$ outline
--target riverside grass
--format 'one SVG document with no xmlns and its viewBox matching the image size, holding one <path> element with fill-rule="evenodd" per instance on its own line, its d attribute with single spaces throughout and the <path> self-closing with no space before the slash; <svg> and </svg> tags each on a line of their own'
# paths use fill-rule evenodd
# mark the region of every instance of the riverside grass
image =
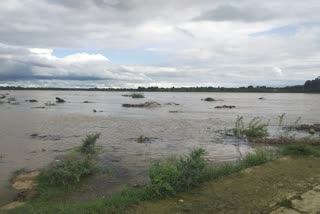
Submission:
<svg viewBox="0 0 320 214">
<path fill-rule="evenodd" d="M 7 212 L 10 213 L 97 213 L 125 213 L 129 212 L 133 205 L 143 201 L 159 199 L 172 196 L 179 192 L 186 191 L 201 184 L 206 181 L 212 180 L 236 173 L 244 169 L 266 163 L 286 154 L 295 155 L 313 155 L 320 151 L 320 147 L 307 147 L 313 152 L 301 153 L 301 149 L 290 149 L 290 153 L 286 152 L 289 148 L 286 146 L 277 152 L 269 150 L 258 150 L 245 156 L 242 160 L 215 165 L 210 164 L 205 158 L 206 151 L 202 149 L 194 149 L 187 155 L 167 159 L 154 163 L 150 169 L 150 184 L 140 188 L 129 188 L 114 194 L 110 198 L 104 199 L 98 199 L 90 202 L 80 203 L 67 203 L 59 198 L 63 191 L 69 191 L 58 187 L 53 190 L 49 190 L 39 184 L 40 187 L 44 188 L 39 197 L 30 201 L 24 206 Z"/>
</svg>

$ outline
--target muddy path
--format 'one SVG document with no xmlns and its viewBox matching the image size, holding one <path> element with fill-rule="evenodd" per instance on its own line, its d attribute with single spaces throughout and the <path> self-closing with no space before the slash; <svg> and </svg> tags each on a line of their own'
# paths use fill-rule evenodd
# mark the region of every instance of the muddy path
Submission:
<svg viewBox="0 0 320 214">
<path fill-rule="evenodd" d="M 297 199 L 301 195 L 307 191 L 312 191 L 313 188 L 320 183 L 320 158 L 290 158 L 286 157 L 257 167 L 250 168 L 239 173 L 215 181 L 209 182 L 194 190 L 186 193 L 179 194 L 175 197 L 164 200 L 143 203 L 130 210 L 129 213 L 221 213 L 269 213 L 280 208 L 276 204 L 286 199 Z"/>
</svg>

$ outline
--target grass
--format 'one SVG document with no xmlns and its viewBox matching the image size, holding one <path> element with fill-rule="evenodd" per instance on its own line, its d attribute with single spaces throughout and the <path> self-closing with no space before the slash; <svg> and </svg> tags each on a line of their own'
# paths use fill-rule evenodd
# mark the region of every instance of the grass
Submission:
<svg viewBox="0 0 320 214">
<path fill-rule="evenodd" d="M 96 142 L 100 137 L 100 133 L 96 133 L 96 134 L 87 135 L 85 139 L 82 140 L 82 146 L 80 148 L 80 152 L 87 155 L 92 155 L 96 153 Z"/>
<path fill-rule="evenodd" d="M 78 157 L 79 158 L 74 158 L 63 160 L 56 162 L 52 163 L 47 169 L 42 171 L 39 177 L 39 183 L 44 186 L 51 185 L 57 185 L 57 186 L 61 185 L 65 186 L 72 185 L 76 183 L 79 183 L 82 178 L 94 173 L 96 168 L 94 163 L 88 158 Z"/>
<path fill-rule="evenodd" d="M 281 200 L 281 201 L 276 204 L 282 207 L 291 208 L 292 208 L 292 202 L 288 199 L 285 199 Z"/>
<path fill-rule="evenodd" d="M 246 127 L 243 121 L 244 118 L 238 116 L 238 117 L 235 124 L 234 134 L 238 137 L 242 137 L 245 136 L 249 138 L 249 139 L 256 138 L 262 138 L 268 136 L 268 124 L 262 122 L 261 118 L 257 117 L 253 118 L 248 124 Z"/>
<path fill-rule="evenodd" d="M 151 166 L 149 171 L 150 183 L 145 186 L 137 188 L 130 187 L 120 192 L 113 194 L 110 198 L 94 200 L 90 202 L 79 203 L 71 202 L 69 203 L 66 196 L 68 192 L 76 189 L 78 184 L 82 178 L 94 172 L 90 160 L 87 156 L 83 156 L 81 161 L 63 162 L 56 167 L 52 167 L 40 175 L 37 190 L 40 192 L 39 197 L 28 202 L 25 206 L 9 211 L 9 213 L 110 213 L 126 213 L 134 205 L 142 201 L 159 199 L 176 195 L 177 193 L 186 191 L 207 181 L 216 179 L 236 173 L 244 169 L 263 164 L 273 160 L 283 155 L 308 156 L 310 155 L 320 157 L 320 146 L 300 145 L 287 145 L 280 148 L 278 152 L 267 150 L 257 150 L 246 155 L 242 160 L 212 165 L 205 157 L 207 152 L 200 148 L 192 150 L 189 154 L 177 157 L 173 157 L 160 161 L 154 162 Z M 291 206 L 284 200 L 278 203 L 282 206 Z"/>
<path fill-rule="evenodd" d="M 129 188 L 115 194 L 111 197 L 106 199 L 98 199 L 90 202 L 80 203 L 66 203 L 64 196 L 69 187 L 63 188 L 64 183 L 60 181 L 61 178 L 60 173 L 61 167 L 58 171 L 59 179 L 53 179 L 54 183 L 58 184 L 57 188 L 47 187 L 41 181 L 38 189 L 42 190 L 39 197 L 31 201 L 24 206 L 11 211 L 8 213 L 121 213 L 127 211 L 133 205 L 143 201 L 157 199 L 175 195 L 179 192 L 186 191 L 206 181 L 220 178 L 240 171 L 246 168 L 264 163 L 274 158 L 274 154 L 267 151 L 258 151 L 250 154 L 242 160 L 237 162 L 232 162 L 216 165 L 211 165 L 205 157 L 206 153 L 204 149 L 194 149 L 189 154 L 178 157 L 174 157 L 153 163 L 149 170 L 150 183 L 144 187 L 136 188 Z M 77 183 L 71 182 L 71 187 L 76 188 Z M 73 163 L 71 167 L 63 167 L 63 169 L 73 169 Z M 76 177 L 71 176 L 73 181 L 77 181 Z M 78 172 L 78 167 L 74 167 L 75 171 Z M 85 176 L 88 171 L 84 170 Z M 50 178 L 41 177 L 45 180 Z M 69 178 L 65 180 L 63 181 L 69 181 Z"/>
<path fill-rule="evenodd" d="M 283 148 L 282 147 L 281 153 L 282 155 L 286 155 L 303 156 L 311 156 L 320 157 L 320 147 L 318 146 L 313 146 L 302 144 L 291 144 L 293 145 L 288 145 Z"/>
<path fill-rule="evenodd" d="M 82 178 L 83 178 L 94 173 L 97 169 L 93 158 L 96 153 L 96 143 L 100 136 L 100 132 L 95 134 L 87 135 L 85 139 L 82 140 L 82 144 L 80 148 L 66 155 L 62 160 L 56 161 L 51 164 L 44 170 L 42 170 L 39 176 L 39 187 L 52 186 L 68 186 L 73 185 L 80 182 Z"/>
</svg>

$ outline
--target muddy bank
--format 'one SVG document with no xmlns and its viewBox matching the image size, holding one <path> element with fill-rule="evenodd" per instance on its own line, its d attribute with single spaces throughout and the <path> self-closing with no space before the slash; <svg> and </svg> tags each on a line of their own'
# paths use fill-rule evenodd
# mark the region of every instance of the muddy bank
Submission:
<svg viewBox="0 0 320 214">
<path fill-rule="evenodd" d="M 290 158 L 286 157 L 257 167 L 250 168 L 239 173 L 216 181 L 209 182 L 196 189 L 186 193 L 180 194 L 173 198 L 152 202 L 143 203 L 127 213 L 269 213 L 279 208 L 279 203 L 286 199 L 290 199 L 299 198 L 299 196 L 312 189 L 320 183 L 320 169 L 319 158 Z"/>
</svg>

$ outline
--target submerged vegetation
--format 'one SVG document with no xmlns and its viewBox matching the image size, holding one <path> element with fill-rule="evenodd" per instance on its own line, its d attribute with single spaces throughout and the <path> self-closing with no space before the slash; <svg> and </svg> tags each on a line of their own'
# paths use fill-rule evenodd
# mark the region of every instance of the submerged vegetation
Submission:
<svg viewBox="0 0 320 214">
<path fill-rule="evenodd" d="M 67 186 L 72 185 L 76 183 L 79 183 L 81 179 L 89 175 L 93 174 L 96 169 L 94 158 L 93 156 L 96 152 L 96 142 L 100 136 L 100 132 L 95 134 L 87 135 L 85 139 L 82 140 L 82 145 L 79 149 L 80 153 L 76 151 L 66 155 L 62 160 L 57 160 L 51 164 L 44 170 L 40 173 L 39 180 L 40 186 L 51 185 L 55 185 L 59 186 L 60 185 Z"/>
</svg>

